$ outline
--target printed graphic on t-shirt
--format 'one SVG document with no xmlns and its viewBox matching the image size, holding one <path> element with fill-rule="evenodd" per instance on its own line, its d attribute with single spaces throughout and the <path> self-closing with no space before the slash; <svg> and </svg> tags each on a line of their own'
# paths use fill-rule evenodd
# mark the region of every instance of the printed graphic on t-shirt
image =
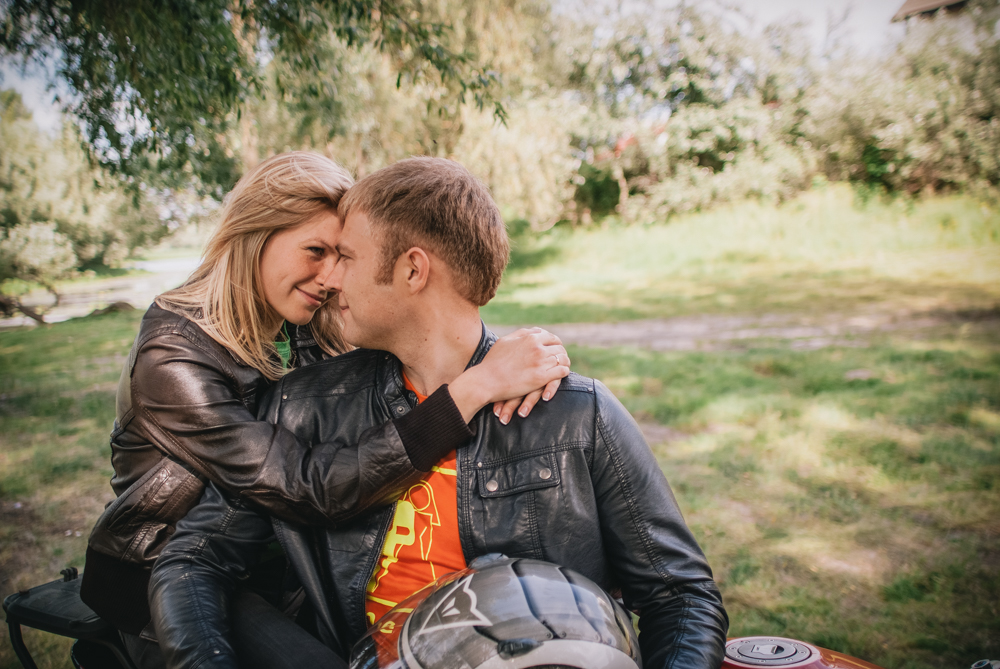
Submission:
<svg viewBox="0 0 1000 669">
<path fill-rule="evenodd" d="M 412 485 L 398 500 L 392 524 L 384 543 L 380 560 L 367 585 L 366 615 L 370 626 L 398 603 L 443 575 L 466 567 L 458 532 L 456 455 L 453 451 L 420 481 Z M 413 390 L 406 377 L 407 388 Z"/>
<path fill-rule="evenodd" d="M 435 466 L 426 478 L 410 486 L 397 503 L 392 525 L 386 537 L 379 563 L 369 582 L 366 609 L 369 624 L 372 624 L 391 608 L 414 592 L 446 573 L 462 569 L 466 566 L 458 534 L 456 498 L 456 461 L 453 455 Z"/>
</svg>

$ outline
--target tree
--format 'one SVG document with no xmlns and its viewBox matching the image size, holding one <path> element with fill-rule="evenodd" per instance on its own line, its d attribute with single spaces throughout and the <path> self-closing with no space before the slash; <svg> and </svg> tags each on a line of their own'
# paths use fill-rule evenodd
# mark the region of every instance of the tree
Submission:
<svg viewBox="0 0 1000 669">
<path fill-rule="evenodd" d="M 381 0 L 136 0 L 126 3 L 107 0 L 6 0 L 0 20 L 0 50 L 23 57 L 56 62 L 56 74 L 66 82 L 72 94 L 61 102 L 78 120 L 91 157 L 105 168 L 133 182 L 154 170 L 177 183 L 194 176 L 209 190 L 221 195 L 253 159 L 251 144 L 246 142 L 239 157 L 226 140 L 250 98 L 265 92 L 263 69 L 276 54 L 286 63 L 275 82 L 279 96 L 288 80 L 311 79 L 313 88 L 323 88 L 323 75 L 317 55 L 331 34 L 352 49 L 366 44 L 401 58 L 397 86 L 405 78 L 421 80 L 432 74 L 453 85 L 459 102 L 471 95 L 479 106 L 493 102 L 497 113 L 504 111 L 490 96 L 494 75 L 476 66 L 472 52 L 450 48 L 451 28 L 446 22 L 428 19 L 420 0 L 385 1 Z"/>
<path fill-rule="evenodd" d="M 962 13 L 915 20 L 894 52 L 879 63 L 847 57 L 837 63 L 836 76 L 827 76 L 807 100 L 813 115 L 812 141 L 823 150 L 825 168 L 830 178 L 848 180 L 871 192 L 902 192 L 911 193 L 966 190 L 996 204 L 1000 199 L 1000 34 L 996 31 L 1000 18 L 1000 4 L 995 0 L 972 1 Z"/>
<path fill-rule="evenodd" d="M 114 267 L 136 248 L 156 241 L 168 231 L 170 221 L 157 211 L 147 193 L 141 191 L 130 197 L 117 188 L 102 187 L 99 182 L 103 175 L 89 164 L 79 145 L 79 138 L 72 127 L 64 127 L 61 137 L 51 138 L 39 132 L 16 91 L 0 91 L 0 313 L 10 315 L 17 310 L 42 323 L 45 311 L 24 305 L 18 297 L 18 289 L 32 284 L 41 286 L 51 294 L 56 304 L 60 301 L 56 282 L 81 270 Z"/>
</svg>

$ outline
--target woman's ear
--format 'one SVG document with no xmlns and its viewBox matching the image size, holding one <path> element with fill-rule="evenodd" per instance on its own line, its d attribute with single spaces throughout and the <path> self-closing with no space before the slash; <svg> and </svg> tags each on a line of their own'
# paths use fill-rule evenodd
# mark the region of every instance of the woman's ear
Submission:
<svg viewBox="0 0 1000 669">
<path fill-rule="evenodd" d="M 430 272 L 430 258 L 425 250 L 419 247 L 412 247 L 401 255 L 397 261 L 396 270 L 396 277 L 406 286 L 408 291 L 412 294 L 418 293 L 426 286 Z"/>
</svg>

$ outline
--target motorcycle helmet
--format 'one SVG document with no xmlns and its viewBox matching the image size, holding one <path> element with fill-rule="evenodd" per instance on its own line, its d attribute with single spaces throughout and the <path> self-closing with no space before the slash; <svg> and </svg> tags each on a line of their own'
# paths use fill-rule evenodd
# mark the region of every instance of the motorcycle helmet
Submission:
<svg viewBox="0 0 1000 669">
<path fill-rule="evenodd" d="M 387 612 L 354 647 L 350 669 L 642 669 L 638 641 L 628 613 L 595 583 L 571 570 L 538 560 L 509 558 L 496 554 L 475 559 L 466 569 L 443 576 Z"/>
</svg>

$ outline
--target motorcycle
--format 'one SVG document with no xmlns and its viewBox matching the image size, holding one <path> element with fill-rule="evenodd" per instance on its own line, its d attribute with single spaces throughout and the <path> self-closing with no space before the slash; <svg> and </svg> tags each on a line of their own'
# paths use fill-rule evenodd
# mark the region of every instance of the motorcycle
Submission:
<svg viewBox="0 0 1000 669">
<path fill-rule="evenodd" d="M 71 567 L 61 571 L 62 579 L 43 584 L 8 596 L 3 602 L 11 643 L 18 659 L 24 669 L 38 669 L 24 642 L 21 627 L 25 626 L 53 634 L 76 639 L 71 650 L 71 662 L 76 669 L 135 669 L 117 631 L 82 602 L 80 595 L 80 578 L 76 568 Z"/>
<path fill-rule="evenodd" d="M 80 579 L 75 567 L 62 570 L 62 579 L 43 584 L 8 596 L 3 603 L 11 642 L 17 657 L 24 669 L 38 669 L 24 642 L 21 627 L 25 626 L 76 640 L 71 649 L 70 658 L 75 669 L 135 669 L 116 630 L 87 607 L 80 599 Z M 840 652 L 819 647 L 803 641 L 781 637 L 757 636 L 728 639 L 722 669 L 883 669 L 876 665 Z M 1000 669 L 1000 661 L 981 660 L 972 665 L 971 669 Z"/>
</svg>

